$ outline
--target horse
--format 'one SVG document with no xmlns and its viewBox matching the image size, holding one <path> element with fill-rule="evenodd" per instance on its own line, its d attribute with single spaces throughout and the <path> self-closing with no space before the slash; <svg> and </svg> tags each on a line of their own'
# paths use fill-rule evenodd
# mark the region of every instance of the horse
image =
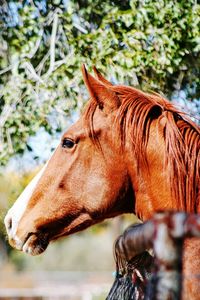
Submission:
<svg viewBox="0 0 200 300">
<path fill-rule="evenodd" d="M 82 71 L 83 79 L 89 94 L 89 99 L 79 120 L 64 133 L 58 146 L 50 159 L 25 189 L 8 212 L 5 218 L 5 224 L 10 244 L 17 249 L 32 255 L 37 255 L 44 252 L 50 242 L 82 230 L 105 219 L 126 213 L 136 214 L 140 220 L 146 221 L 157 211 L 166 210 L 200 213 L 200 129 L 186 114 L 182 112 L 162 96 L 156 93 L 147 93 L 130 86 L 114 85 L 110 82 L 94 67 L 95 76 L 91 75 L 83 64 Z M 198 274 L 200 270 L 200 243 L 198 239 L 194 238 L 185 242 L 184 269 L 184 289 L 185 299 L 199 299 L 200 289 L 198 282 Z"/>
</svg>

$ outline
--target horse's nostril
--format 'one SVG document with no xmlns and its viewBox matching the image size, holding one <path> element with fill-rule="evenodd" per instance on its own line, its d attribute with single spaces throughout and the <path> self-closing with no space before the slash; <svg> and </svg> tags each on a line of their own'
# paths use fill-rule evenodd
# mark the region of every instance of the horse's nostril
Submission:
<svg viewBox="0 0 200 300">
<path fill-rule="evenodd" d="M 13 224 L 12 219 L 12 218 L 7 216 L 5 219 L 5 224 L 8 234 L 10 232 L 12 228 L 12 222 Z"/>
<path fill-rule="evenodd" d="M 7 226 L 8 230 L 11 230 L 12 226 L 12 219 L 11 218 L 9 219 L 7 224 L 9 224 Z"/>
</svg>

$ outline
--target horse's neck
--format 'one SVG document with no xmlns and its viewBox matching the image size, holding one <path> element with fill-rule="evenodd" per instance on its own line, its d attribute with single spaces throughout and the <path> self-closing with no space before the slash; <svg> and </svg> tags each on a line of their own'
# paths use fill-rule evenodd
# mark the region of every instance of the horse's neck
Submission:
<svg viewBox="0 0 200 300">
<path fill-rule="evenodd" d="M 196 212 L 200 213 L 200 191 L 198 182 L 199 178 L 198 171 L 199 165 L 197 151 L 198 153 L 198 145 L 196 140 L 192 154 L 197 156 L 189 161 L 185 161 L 186 157 L 184 151 L 176 152 L 179 151 L 177 144 L 175 148 L 172 147 L 174 146 L 168 136 L 167 142 L 164 138 L 164 132 L 166 132 L 165 122 L 161 120 L 157 119 L 152 121 L 149 129 L 146 133 L 149 137 L 147 142 L 147 146 L 138 147 L 136 142 L 132 141 L 126 143 L 126 151 L 128 163 L 128 167 L 135 193 L 135 212 L 141 219 L 145 220 L 152 216 L 155 211 L 162 210 L 184 210 L 188 212 Z M 186 169 L 189 168 L 187 174 L 184 173 L 184 167 L 179 163 L 184 161 Z M 193 172 L 193 167 L 197 169 L 197 173 Z M 169 125 L 168 131 L 168 135 L 171 134 Z M 191 145 L 189 145 L 187 151 L 191 150 Z M 172 134 L 171 138 L 175 143 L 173 134 Z M 146 160 L 143 158 L 145 153 Z M 197 139 L 196 135 L 193 137 Z"/>
<path fill-rule="evenodd" d="M 173 202 L 169 185 L 165 179 L 165 175 L 162 169 L 158 169 L 155 165 L 155 167 L 151 169 L 151 174 L 147 174 L 146 172 L 141 172 L 141 174 L 136 176 L 132 176 L 132 182 L 134 187 L 135 193 L 135 212 L 138 217 L 143 220 L 147 220 L 157 211 L 161 210 L 165 210 L 178 209 Z"/>
<path fill-rule="evenodd" d="M 128 163 L 129 173 L 131 177 L 132 182 L 135 193 L 135 212 L 140 219 L 145 220 L 151 217 L 155 211 L 162 210 L 167 210 L 178 209 L 178 202 L 174 201 L 172 198 L 169 180 L 169 170 L 166 169 L 164 165 L 165 149 L 164 141 L 162 137 L 159 133 L 162 129 L 155 126 L 150 129 L 150 134 L 146 151 L 147 155 L 148 166 L 138 161 L 136 156 L 133 153 L 131 146 L 127 147 L 128 151 L 128 155 L 127 156 L 129 161 Z M 139 166 L 139 173 L 137 170 L 137 166 Z"/>
</svg>

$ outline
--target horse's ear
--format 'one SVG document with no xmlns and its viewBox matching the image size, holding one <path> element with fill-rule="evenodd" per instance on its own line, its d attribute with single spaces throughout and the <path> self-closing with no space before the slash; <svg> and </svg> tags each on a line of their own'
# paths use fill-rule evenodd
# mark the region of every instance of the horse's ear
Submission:
<svg viewBox="0 0 200 300">
<path fill-rule="evenodd" d="M 95 66 L 93 66 L 93 70 L 98 80 L 105 84 L 105 85 L 109 86 L 113 86 L 111 82 L 110 82 L 105 78 L 104 77 Z"/>
<path fill-rule="evenodd" d="M 91 98 L 97 102 L 100 109 L 104 109 L 106 111 L 110 111 L 115 109 L 119 107 L 120 103 L 120 101 L 118 97 L 114 91 L 112 91 L 106 83 L 95 78 L 87 72 L 85 65 L 83 65 L 82 68 L 83 79 L 86 86 L 89 92 Z M 104 77 L 101 74 L 102 78 Z"/>
</svg>

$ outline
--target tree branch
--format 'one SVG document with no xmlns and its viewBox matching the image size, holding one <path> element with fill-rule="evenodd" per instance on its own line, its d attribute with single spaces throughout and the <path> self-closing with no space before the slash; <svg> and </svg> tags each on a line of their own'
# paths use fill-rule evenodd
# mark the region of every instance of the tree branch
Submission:
<svg viewBox="0 0 200 300">
<path fill-rule="evenodd" d="M 55 59 L 55 44 L 57 31 L 58 23 L 58 16 L 57 11 L 54 15 L 52 30 L 51 36 L 50 47 L 50 65 L 48 70 L 44 76 L 46 78 L 52 73 L 54 69 Z"/>
</svg>

